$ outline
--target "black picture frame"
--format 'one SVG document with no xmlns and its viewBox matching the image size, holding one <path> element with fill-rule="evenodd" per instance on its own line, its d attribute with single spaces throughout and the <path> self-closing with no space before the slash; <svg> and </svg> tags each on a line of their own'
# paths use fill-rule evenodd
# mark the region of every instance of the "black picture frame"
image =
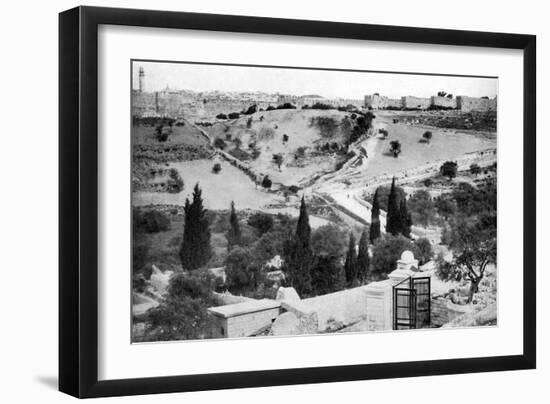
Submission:
<svg viewBox="0 0 550 404">
<path fill-rule="evenodd" d="M 59 14 L 59 274 L 59 390 L 80 398 L 284 385 L 495 371 L 536 368 L 536 96 L 536 36 L 527 35 L 328 22 L 176 12 L 86 7 L 78 7 Z M 99 24 L 252 33 L 413 43 L 519 49 L 523 51 L 524 67 L 523 88 L 523 140 L 524 144 L 523 235 L 523 353 L 519 355 L 474 358 L 273 370 L 98 381 L 98 166 L 98 28 Z"/>
</svg>

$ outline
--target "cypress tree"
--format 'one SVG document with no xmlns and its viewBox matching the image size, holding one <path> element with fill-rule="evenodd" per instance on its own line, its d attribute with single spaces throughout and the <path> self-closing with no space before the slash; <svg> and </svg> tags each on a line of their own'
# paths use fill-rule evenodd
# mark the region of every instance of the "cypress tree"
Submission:
<svg viewBox="0 0 550 404">
<path fill-rule="evenodd" d="M 398 235 L 402 230 L 401 217 L 401 213 L 399 207 L 399 200 L 395 185 L 395 176 L 392 181 L 390 192 L 388 199 L 388 206 L 386 224 L 386 232 L 394 235 Z"/>
<path fill-rule="evenodd" d="M 227 235 L 228 246 L 227 247 L 229 252 L 235 245 L 241 245 L 242 241 L 242 237 L 239 223 L 235 208 L 234 202 L 232 200 L 231 205 L 231 211 L 229 220 L 230 224 L 230 228 Z"/>
<path fill-rule="evenodd" d="M 183 269 L 193 270 L 205 265 L 211 257 L 212 252 L 210 242 L 211 235 L 208 221 L 206 215 L 207 210 L 203 207 L 202 192 L 197 183 L 194 188 L 191 204 L 187 198 L 184 208 L 185 223 L 182 243 L 180 249 L 180 257 Z"/>
<path fill-rule="evenodd" d="M 371 244 L 374 244 L 375 240 L 380 237 L 380 217 L 379 219 L 380 212 L 378 194 L 378 189 L 376 189 L 372 206 L 371 215 L 371 223 L 369 233 L 369 239 Z"/>
<path fill-rule="evenodd" d="M 362 233 L 360 238 L 358 250 L 357 265 L 357 277 L 358 281 L 362 284 L 366 281 L 369 270 L 370 264 L 370 258 L 368 248 L 368 237 L 366 227 Z"/>
<path fill-rule="evenodd" d="M 411 237 L 411 232 L 412 220 L 411 215 L 408 211 L 406 204 L 406 200 L 404 199 L 403 199 L 400 204 L 400 218 L 401 234 L 406 237 L 409 238 Z"/>
<path fill-rule="evenodd" d="M 285 265 L 287 270 L 290 286 L 294 287 L 301 296 L 309 294 L 312 289 L 312 284 L 311 269 L 313 261 L 313 256 L 310 244 L 311 232 L 307 210 L 304 197 L 302 197 L 298 222 L 295 235 L 286 249 Z"/>
<path fill-rule="evenodd" d="M 350 286 L 354 284 L 357 279 L 357 259 L 355 237 L 351 231 L 350 235 L 347 254 L 344 267 L 347 284 Z"/>
</svg>

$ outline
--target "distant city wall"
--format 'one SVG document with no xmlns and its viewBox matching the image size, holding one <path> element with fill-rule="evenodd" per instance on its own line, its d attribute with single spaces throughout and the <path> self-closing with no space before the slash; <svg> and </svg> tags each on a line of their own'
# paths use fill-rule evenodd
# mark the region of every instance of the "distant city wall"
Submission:
<svg viewBox="0 0 550 404">
<path fill-rule="evenodd" d="M 462 96 L 458 96 L 455 98 L 451 98 L 439 96 L 432 96 L 427 98 L 412 96 L 404 96 L 399 99 L 394 99 L 377 94 L 364 95 L 364 106 L 371 109 L 391 109 L 426 110 L 432 108 L 457 109 L 464 112 L 478 111 L 476 112 L 496 111 L 497 107 L 497 99 L 481 98 Z"/>
<path fill-rule="evenodd" d="M 402 104 L 402 108 L 407 109 L 421 109 L 419 110 L 427 109 L 429 108 L 431 104 L 431 100 L 430 98 L 426 98 L 411 96 L 404 96 L 401 98 Z"/>
<path fill-rule="evenodd" d="M 456 109 L 457 107 L 457 99 L 455 98 L 451 98 L 439 96 L 432 96 L 431 99 L 431 106 L 435 107 L 452 109 Z"/>
<path fill-rule="evenodd" d="M 477 111 L 496 111 L 497 105 L 496 99 L 482 98 L 478 98 L 463 96 L 457 96 L 457 108 L 464 112 Z"/>
</svg>

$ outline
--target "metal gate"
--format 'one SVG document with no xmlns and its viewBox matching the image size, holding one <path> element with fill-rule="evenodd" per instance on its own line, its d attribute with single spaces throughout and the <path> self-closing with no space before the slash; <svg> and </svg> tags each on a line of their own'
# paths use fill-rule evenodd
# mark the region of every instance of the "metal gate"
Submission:
<svg viewBox="0 0 550 404">
<path fill-rule="evenodd" d="M 409 277 L 393 287 L 393 330 L 422 328 L 430 325 L 430 296 L 431 292 L 430 277 L 423 277 L 415 278 Z"/>
</svg>

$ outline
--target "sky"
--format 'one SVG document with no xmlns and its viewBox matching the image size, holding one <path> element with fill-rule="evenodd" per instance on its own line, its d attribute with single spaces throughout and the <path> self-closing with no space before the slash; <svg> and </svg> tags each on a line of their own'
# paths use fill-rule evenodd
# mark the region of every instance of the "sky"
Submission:
<svg viewBox="0 0 550 404">
<path fill-rule="evenodd" d="M 138 68 L 143 67 L 145 72 L 144 91 L 151 92 L 169 88 L 175 90 L 252 92 L 256 91 L 297 95 L 316 94 L 328 98 L 350 98 L 361 99 L 367 94 L 377 93 L 394 98 L 409 95 L 428 97 L 442 91 L 456 95 L 465 95 L 475 97 L 487 96 L 492 98 L 497 95 L 498 80 L 494 78 L 452 77 L 447 76 L 368 72 L 326 71 L 316 70 L 216 65 L 134 61 L 133 66 L 133 90 L 138 88 Z"/>
</svg>

